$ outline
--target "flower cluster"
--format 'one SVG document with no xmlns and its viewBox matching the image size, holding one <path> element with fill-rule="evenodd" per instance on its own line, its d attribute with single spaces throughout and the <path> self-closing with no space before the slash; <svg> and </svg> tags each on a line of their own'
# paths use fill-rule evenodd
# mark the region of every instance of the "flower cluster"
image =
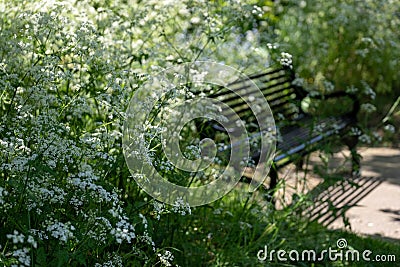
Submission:
<svg viewBox="0 0 400 267">
<path fill-rule="evenodd" d="M 287 67 L 292 68 L 292 55 L 288 53 L 284 52 L 281 53 L 280 64 L 281 62 L 282 66 L 286 66 Z"/>
<path fill-rule="evenodd" d="M 167 250 L 163 253 L 165 254 L 158 253 L 157 255 L 159 258 L 160 262 L 162 265 L 168 267 L 173 265 L 171 263 L 174 259 L 174 257 L 170 251 Z"/>
<path fill-rule="evenodd" d="M 180 196 L 175 202 L 175 203 L 172 208 L 172 211 L 179 214 L 183 215 L 183 216 L 187 214 L 191 214 L 191 209 L 187 202 L 186 204 L 183 199 Z"/>
<path fill-rule="evenodd" d="M 74 238 L 74 236 L 73 232 L 75 228 L 70 222 L 64 223 L 66 224 L 56 221 L 54 222 L 50 221 L 44 223 L 48 226 L 46 226 L 46 231 L 50 233 L 51 236 L 59 240 L 63 243 L 65 243 L 69 240 Z"/>
<path fill-rule="evenodd" d="M 159 203 L 154 205 L 154 210 L 138 211 L 137 203 L 146 202 L 143 195 L 132 180 L 123 160 L 122 145 L 122 124 L 126 117 L 125 110 L 135 90 L 148 79 L 151 73 L 184 61 L 211 60 L 221 62 L 251 72 L 272 64 L 271 51 L 261 46 L 261 33 L 255 28 L 265 11 L 250 1 L 229 1 L 225 4 L 203 1 L 137 1 L 128 5 L 125 1 L 96 1 L 86 0 L 38 1 L 12 3 L 0 2 L 0 18 L 2 22 L 0 34 L 0 115 L 0 219 L 0 241 L 1 246 L 0 260 L 11 264 L 30 265 L 86 265 L 121 266 L 127 255 L 135 255 L 135 261 L 148 263 L 156 258 L 162 264 L 169 266 L 174 258 L 171 252 L 153 255 L 159 249 L 152 237 L 151 215 L 161 221 L 161 215 L 173 212 L 183 215 L 191 215 L 191 208 L 180 198 L 170 209 Z M 155 151 L 137 151 L 147 162 L 156 164 L 163 172 L 173 172 L 174 166 L 164 158 L 155 160 Z M 198 146 L 187 146 L 187 157 L 199 158 Z M 146 141 L 150 144 L 162 129 L 155 124 Z M 188 91 L 176 93 L 183 95 Z M 104 253 L 111 250 L 114 254 Z"/>
<path fill-rule="evenodd" d="M 384 126 L 384 130 L 388 132 L 393 134 L 394 133 L 395 133 L 396 128 L 392 125 L 390 124 L 388 124 Z"/>
<path fill-rule="evenodd" d="M 116 244 L 121 245 L 121 251 L 141 251 L 134 244 L 140 243 L 140 247 L 148 246 L 153 250 L 154 244 L 148 233 L 137 233 L 134 228 L 134 215 L 128 218 L 120 191 L 111 185 L 113 174 L 117 177 L 124 172 L 118 158 L 121 154 L 121 122 L 127 102 L 132 92 L 130 72 L 120 66 L 129 59 L 128 53 L 119 53 L 114 46 L 106 46 L 110 39 L 95 19 L 100 14 L 91 7 L 89 1 L 83 1 L 76 5 L 71 1 L 61 1 L 54 4 L 44 3 L 39 5 L 35 2 L 15 5 L 0 3 L 0 10 L 8 10 L 0 14 L 3 23 L 0 35 L 0 48 L 2 56 L 0 65 L 1 102 L 0 111 L 2 115 L 0 131 L 0 203 L 2 207 L 0 214 L 0 225 L 7 225 L 0 230 L 0 243 L 3 244 L 0 260 L 30 266 L 35 258 L 38 265 L 48 265 L 60 252 L 69 254 L 70 262 L 79 262 L 84 250 L 94 257 L 85 259 L 89 265 L 103 260 L 93 252 L 99 252 L 99 243 L 103 250 Z M 137 240 L 143 234 L 146 239 Z M 59 264 L 63 259 L 57 259 Z"/>
</svg>

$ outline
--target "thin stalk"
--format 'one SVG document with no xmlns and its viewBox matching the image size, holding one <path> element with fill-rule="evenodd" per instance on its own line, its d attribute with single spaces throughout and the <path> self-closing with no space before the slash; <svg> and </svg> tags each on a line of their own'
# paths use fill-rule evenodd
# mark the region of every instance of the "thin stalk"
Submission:
<svg viewBox="0 0 400 267">
<path fill-rule="evenodd" d="M 382 123 L 386 123 L 390 118 L 393 115 L 394 111 L 399 104 L 400 102 L 400 96 L 399 96 L 388 112 L 384 118 L 383 117 Z"/>
</svg>

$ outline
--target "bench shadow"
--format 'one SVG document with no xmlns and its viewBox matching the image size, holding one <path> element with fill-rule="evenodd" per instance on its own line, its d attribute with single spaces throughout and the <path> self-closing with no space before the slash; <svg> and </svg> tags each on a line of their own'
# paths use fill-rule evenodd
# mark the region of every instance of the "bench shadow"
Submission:
<svg viewBox="0 0 400 267">
<path fill-rule="evenodd" d="M 386 182 L 396 185 L 400 185 L 400 177 L 399 173 L 400 167 L 400 154 L 398 149 L 393 150 L 389 150 L 389 152 L 385 152 L 373 151 L 374 154 L 368 153 L 362 149 L 360 149 L 359 152 L 364 155 L 361 161 L 361 170 L 363 175 L 368 176 L 375 176 L 384 178 Z M 348 150 L 344 148 L 341 152 L 335 154 L 329 161 L 329 168 L 335 170 L 339 170 L 341 171 L 350 169 L 350 162 L 348 158 L 349 156 Z M 313 166 L 321 165 L 320 161 L 316 156 L 310 159 L 309 164 Z M 381 148 L 370 148 L 373 149 L 378 150 Z M 377 153 L 383 153 L 380 155 Z"/>
<path fill-rule="evenodd" d="M 389 183 L 396 186 L 400 186 L 400 154 L 398 149 L 392 150 L 384 150 L 380 151 L 380 148 L 369 148 L 366 150 L 360 149 L 364 157 L 361 162 L 361 176 L 352 176 L 350 170 L 350 162 L 346 157 L 350 156 L 346 149 L 341 149 L 330 158 L 327 165 L 323 164 L 317 153 L 313 153 L 308 160 L 306 167 L 313 175 L 307 175 L 306 179 L 313 179 L 315 175 L 323 181 L 307 193 L 309 201 L 305 206 L 299 208 L 298 213 L 299 214 L 326 227 L 330 226 L 338 219 L 342 221 L 347 229 L 350 224 L 346 212 L 353 207 L 360 206 L 361 201 L 384 182 Z M 381 208 L 380 212 L 385 213 L 394 222 L 400 222 L 400 209 L 387 209 Z M 372 236 L 382 238 L 379 234 Z M 371 151 L 370 149 L 377 149 Z M 398 241 L 399 239 L 392 239 Z"/>
<path fill-rule="evenodd" d="M 351 208 L 357 206 L 360 201 L 364 198 L 382 183 L 383 179 L 376 177 L 361 177 L 348 177 L 329 184 L 323 183 L 310 192 L 310 197 L 313 204 L 302 211 L 302 215 L 307 217 L 312 221 L 316 221 L 324 226 L 328 226 L 333 223 L 336 219 L 341 218 L 345 219 L 345 212 Z"/>
</svg>

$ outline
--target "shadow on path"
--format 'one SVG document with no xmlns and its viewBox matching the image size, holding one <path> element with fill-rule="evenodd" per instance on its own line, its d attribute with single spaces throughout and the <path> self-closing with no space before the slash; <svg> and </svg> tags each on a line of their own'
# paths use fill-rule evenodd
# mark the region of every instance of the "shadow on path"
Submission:
<svg viewBox="0 0 400 267">
<path fill-rule="evenodd" d="M 400 186 L 400 153 L 397 155 L 371 155 L 365 156 L 362 162 L 362 168 L 367 171 L 371 171 L 377 174 L 382 177 L 388 182 Z"/>
<path fill-rule="evenodd" d="M 400 149 L 396 148 L 385 148 L 360 148 L 359 151 L 363 157 L 361 163 L 361 177 L 353 178 L 342 178 L 351 176 L 341 173 L 349 168 L 348 163 L 345 158 L 349 153 L 345 150 L 335 154 L 329 161 L 329 169 L 333 171 L 337 175 L 333 179 L 328 177 L 311 191 L 311 197 L 313 201 L 313 205 L 303 212 L 303 214 L 316 221 L 330 228 L 337 229 L 337 228 L 350 229 L 355 232 L 372 236 L 378 236 L 400 241 Z M 310 159 L 311 167 L 321 166 L 321 162 L 319 158 L 315 156 Z"/>
<path fill-rule="evenodd" d="M 311 192 L 313 196 L 313 205 L 303 211 L 303 215 L 307 216 L 313 221 L 317 221 L 327 227 L 337 219 L 341 217 L 345 219 L 345 212 L 358 204 L 361 200 L 382 183 L 382 179 L 374 177 L 357 177 L 355 178 L 349 178 L 343 179 L 325 188 L 322 185 Z"/>
</svg>

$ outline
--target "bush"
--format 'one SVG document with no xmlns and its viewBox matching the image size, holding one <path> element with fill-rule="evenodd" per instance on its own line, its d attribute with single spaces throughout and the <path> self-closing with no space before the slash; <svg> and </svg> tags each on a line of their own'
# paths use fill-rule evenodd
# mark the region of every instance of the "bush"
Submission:
<svg viewBox="0 0 400 267">
<path fill-rule="evenodd" d="M 258 71 L 281 57 L 282 63 L 291 64 L 291 55 L 280 53 L 273 43 L 261 48 L 261 41 L 270 35 L 256 29 L 267 15 L 252 1 L 118 1 L 21 1 L 0 2 L 0 206 L 0 264 L 7 266 L 123 266 L 170 266 L 174 263 L 185 265 L 253 265 L 260 264 L 255 255 L 265 244 L 277 249 L 287 244 L 285 237 L 294 229 L 306 233 L 307 221 L 295 216 L 296 206 L 275 213 L 257 197 L 235 192 L 212 204 L 191 210 L 183 201 L 169 207 L 149 199 L 148 195 L 137 187 L 127 169 L 122 150 L 122 124 L 126 116 L 125 110 L 135 90 L 145 82 L 148 76 L 159 70 L 185 61 L 206 60 L 221 62 L 248 72 Z"/>
<path fill-rule="evenodd" d="M 42 1 L 16 1 L 11 4 L 1 1 L 0 6 L 0 82 L 1 86 L 0 169 L 0 262 L 5 265 L 67 265 L 72 266 L 104 264 L 116 266 L 128 263 L 138 266 L 160 264 L 169 265 L 173 257 L 170 251 L 159 246 L 166 245 L 161 241 L 155 243 L 152 238 L 151 218 L 160 217 L 159 207 L 148 208 L 149 201 L 131 179 L 122 154 L 122 126 L 127 105 L 136 88 L 142 84 L 149 72 L 181 62 L 201 59 L 222 60 L 231 65 L 256 68 L 270 63 L 267 50 L 257 49 L 258 33 L 250 30 L 262 12 L 252 5 L 235 2 L 153 1 L 127 3 L 123 1 L 89 1 L 60 1 L 55 3 Z M 181 213 L 182 209 L 178 207 L 164 207 L 164 212 Z M 230 53 L 229 49 L 238 50 L 238 55 Z"/>
<path fill-rule="evenodd" d="M 400 5 L 398 1 L 375 2 L 371 0 L 363 1 L 343 0 L 334 2 L 330 1 L 291 1 L 279 1 L 276 10 L 279 17 L 275 31 L 278 43 L 293 55 L 293 64 L 299 76 L 299 80 L 309 90 L 318 93 L 329 93 L 335 90 L 342 91 L 349 91 L 356 93 L 361 105 L 359 116 L 359 129 L 354 129 L 362 143 L 370 145 L 382 139 L 384 131 L 377 115 L 386 113 L 387 105 L 376 105 L 375 95 L 385 95 L 395 98 L 400 95 L 400 81 L 398 75 L 400 52 L 399 32 L 400 20 Z M 336 109 L 329 105 L 328 109 Z M 345 107 L 338 105 L 338 109 Z M 320 110 L 325 108 L 316 107 Z"/>
<path fill-rule="evenodd" d="M 370 0 L 364 1 L 342 0 L 333 2 L 320 0 L 314 1 L 281 1 L 286 4 L 281 14 L 276 31 L 280 43 L 294 55 L 294 64 L 296 69 L 308 84 L 322 90 L 328 90 L 331 84 L 342 90 L 352 86 L 363 89 L 366 83 L 377 92 L 384 93 L 394 90 L 399 94 L 400 82 L 398 76 L 400 51 L 399 34 L 398 29 L 400 25 L 400 5 L 398 1 L 392 1 L 378 2 Z"/>
</svg>

